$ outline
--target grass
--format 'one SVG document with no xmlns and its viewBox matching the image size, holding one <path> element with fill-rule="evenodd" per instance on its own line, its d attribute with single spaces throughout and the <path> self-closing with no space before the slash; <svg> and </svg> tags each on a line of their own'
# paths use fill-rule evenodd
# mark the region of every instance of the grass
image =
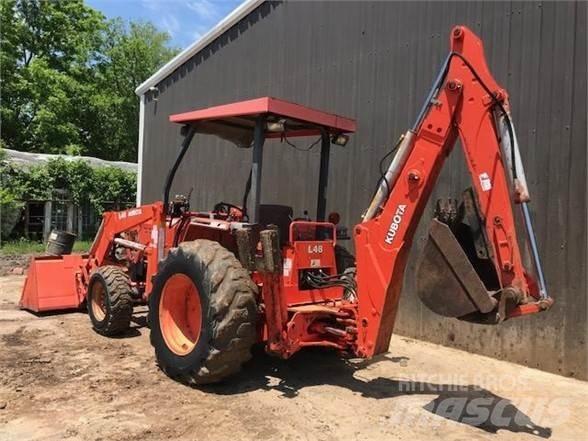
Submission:
<svg viewBox="0 0 588 441">
<path fill-rule="evenodd" d="M 41 254 L 45 252 L 46 246 L 45 244 L 39 242 L 23 239 L 18 240 L 3 242 L 0 248 L 0 256 L 31 254 Z M 87 252 L 92 244 L 92 241 L 82 241 L 84 240 L 74 242 L 73 252 L 80 253 Z"/>
</svg>

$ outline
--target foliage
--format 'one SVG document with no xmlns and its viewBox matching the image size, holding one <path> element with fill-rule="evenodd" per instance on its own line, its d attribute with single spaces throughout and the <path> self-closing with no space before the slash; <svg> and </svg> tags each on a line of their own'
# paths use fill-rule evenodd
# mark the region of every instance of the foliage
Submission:
<svg viewBox="0 0 588 441">
<path fill-rule="evenodd" d="M 51 159 L 47 164 L 33 167 L 27 169 L 15 167 L 6 161 L 0 165 L 1 196 L 7 201 L 34 200 L 52 199 L 53 191 L 57 189 L 67 191 L 71 200 L 79 206 L 85 201 L 89 201 L 100 214 L 104 210 L 103 202 L 126 202 L 135 200 L 136 184 L 136 177 L 134 173 L 110 166 L 97 168 L 92 168 L 85 162 L 81 160 L 68 161 L 62 158 Z"/>
<path fill-rule="evenodd" d="M 5 159 L 5 153 L 0 147 L 0 202 L 51 199 L 53 190 L 58 189 L 67 191 L 72 201 L 78 205 L 85 201 L 90 201 L 98 211 L 102 211 L 102 202 L 127 202 L 135 200 L 136 186 L 136 174 L 117 167 L 108 166 L 93 168 L 86 162 L 80 159 L 68 160 L 62 157 L 51 159 L 45 164 L 26 168 L 16 166 L 10 161 Z"/>
<path fill-rule="evenodd" d="M 52 153 L 86 154 L 106 159 L 135 160 L 138 128 L 138 100 L 133 90 L 154 71 L 172 57 L 177 51 L 168 47 L 170 37 L 148 23 L 125 23 L 120 20 L 108 21 L 102 14 L 86 5 L 80 0 L 0 0 L 0 74 L 2 78 L 2 100 L 0 106 L 0 115 L 2 122 L 2 146 L 19 150 Z"/>
<path fill-rule="evenodd" d="M 177 51 L 168 48 L 169 34 L 159 32 L 151 23 L 125 23 L 121 20 L 114 20 L 109 22 L 103 47 L 103 54 L 106 58 L 97 65 L 99 90 L 91 99 L 95 118 L 101 121 L 101 130 L 95 133 L 92 145 L 101 146 L 95 155 L 120 160 L 135 161 L 138 131 L 139 101 L 133 91 L 159 67 L 175 55 Z"/>
<path fill-rule="evenodd" d="M 100 204 L 105 201 L 124 202 L 131 202 L 136 200 L 136 175 L 118 168 L 110 167 L 99 168 L 94 170 L 94 177 L 93 192 L 91 197 L 91 201 L 97 210 L 100 212 L 104 211 L 104 207 Z"/>
<path fill-rule="evenodd" d="M 5 157 L 5 153 L 0 147 L 0 238 L 8 236 L 18 221 L 23 205 L 18 199 L 11 186 L 6 184 L 2 178 L 4 174 L 4 169 L 10 166 L 4 159 Z"/>
<path fill-rule="evenodd" d="M 20 256 L 25 254 L 40 253 L 45 252 L 45 244 L 36 241 L 32 241 L 25 239 L 20 239 L 18 240 L 13 240 L 6 242 L 2 242 L 0 249 L 0 257 L 7 256 Z M 76 253 L 83 253 L 88 251 L 91 247 L 92 241 L 76 240 L 72 251 Z"/>
<path fill-rule="evenodd" d="M 8 237 L 18 222 L 23 206 L 23 204 L 17 201 L 10 199 L 4 199 L 3 196 L 0 200 L 0 237 Z"/>
</svg>

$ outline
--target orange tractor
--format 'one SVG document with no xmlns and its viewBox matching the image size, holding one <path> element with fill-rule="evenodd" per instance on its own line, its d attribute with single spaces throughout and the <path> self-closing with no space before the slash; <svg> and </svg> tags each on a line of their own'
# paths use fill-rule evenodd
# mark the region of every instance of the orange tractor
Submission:
<svg viewBox="0 0 588 441">
<path fill-rule="evenodd" d="M 415 122 L 386 157 L 394 155 L 360 223 L 353 228 L 356 258 L 336 243 L 346 231 L 337 225 L 338 213 L 325 214 L 330 144 L 343 145 L 356 128 L 355 121 L 272 98 L 262 98 L 170 116 L 171 122 L 182 124 L 184 139 L 177 158 L 165 182 L 163 201 L 119 212 L 106 212 L 89 254 L 34 258 L 22 294 L 21 307 L 37 312 L 86 306 L 95 331 L 107 336 L 124 332 L 129 326 L 134 305 L 143 302 L 149 305 L 150 338 L 160 367 L 170 376 L 191 385 L 218 381 L 239 370 L 256 342 L 264 342 L 267 351 L 285 359 L 306 346 L 329 347 L 349 356 L 368 357 L 387 351 L 394 325 L 408 253 L 417 226 L 443 164 L 459 136 L 473 184 L 462 195 L 461 201 L 439 200 L 418 271 L 417 294 L 430 309 L 444 316 L 488 324 L 548 309 L 552 303 L 546 289 L 527 204 L 529 197 L 506 91 L 497 84 L 487 68 L 481 41 L 467 27 L 457 26 L 450 35 L 451 49 Z M 252 150 L 252 168 L 241 203 L 219 202 L 212 211 L 192 211 L 187 197 L 169 198 L 173 178 L 196 133 L 216 135 Z M 260 204 L 264 141 L 274 139 L 292 145 L 291 138 L 316 136 L 317 140 L 308 148 L 320 143 L 321 154 L 316 219 L 296 218 L 289 206 Z M 523 267 L 512 205 L 520 204 L 534 265 L 535 278 Z"/>
</svg>

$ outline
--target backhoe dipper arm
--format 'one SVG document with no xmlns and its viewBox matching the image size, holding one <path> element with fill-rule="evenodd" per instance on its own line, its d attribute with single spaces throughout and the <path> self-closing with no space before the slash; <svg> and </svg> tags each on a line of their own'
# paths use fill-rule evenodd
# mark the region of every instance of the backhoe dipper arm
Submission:
<svg viewBox="0 0 588 441">
<path fill-rule="evenodd" d="M 394 159 L 361 223 L 354 230 L 357 263 L 358 321 L 358 335 L 356 351 L 360 356 L 370 356 L 387 351 L 395 320 L 407 259 L 415 231 L 446 157 L 451 151 L 459 135 L 479 207 L 481 221 L 501 288 L 511 287 L 517 292 L 519 305 L 508 316 L 523 315 L 545 308 L 545 304 L 534 301 L 542 296 L 528 276 L 522 265 L 511 202 L 527 202 L 528 193 L 517 149 L 507 150 L 513 157 L 505 158 L 501 148 L 500 129 L 505 127 L 504 112 L 508 112 L 508 94 L 495 81 L 487 68 L 481 40 L 466 27 L 458 26 L 453 29 L 450 39 L 451 51 L 412 130 L 408 131 L 400 143 Z M 512 125 L 509 125 L 510 146 L 514 138 Z M 513 159 L 518 168 L 512 167 Z"/>
</svg>

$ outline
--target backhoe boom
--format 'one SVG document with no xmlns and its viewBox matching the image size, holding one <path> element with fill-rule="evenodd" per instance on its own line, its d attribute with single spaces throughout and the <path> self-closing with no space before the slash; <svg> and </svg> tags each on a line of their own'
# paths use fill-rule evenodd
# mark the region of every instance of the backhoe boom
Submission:
<svg viewBox="0 0 588 441">
<path fill-rule="evenodd" d="M 444 162 L 459 136 L 472 180 L 474 197 L 470 201 L 470 209 L 477 212 L 481 229 L 481 242 L 486 244 L 487 258 L 494 270 L 494 277 L 474 278 L 470 261 L 450 232 L 450 222 L 444 223 L 434 219 L 430 237 L 436 242 L 435 258 L 448 264 L 443 273 L 449 280 L 454 279 L 464 286 L 462 298 L 453 297 L 450 301 L 459 304 L 454 310 L 468 313 L 466 319 L 495 323 L 512 316 L 536 312 L 549 306 L 550 299 L 541 296 L 534 281 L 529 277 L 522 264 L 511 201 L 526 202 L 529 197 L 517 149 L 509 150 L 515 161 L 505 158 L 497 123 L 497 118 L 509 118 L 508 94 L 496 82 L 488 70 L 481 41 L 467 27 L 457 26 L 451 34 L 451 51 L 412 130 L 408 131 L 400 143 L 395 157 L 361 223 L 355 227 L 354 236 L 357 256 L 358 330 L 357 353 L 368 356 L 387 351 L 395 320 L 408 255 L 417 226 Z M 443 284 L 426 284 L 428 292 L 423 300 L 430 307 Z M 437 312 L 452 316 L 445 305 L 441 305 Z M 511 124 L 509 146 L 515 144 Z"/>
</svg>

